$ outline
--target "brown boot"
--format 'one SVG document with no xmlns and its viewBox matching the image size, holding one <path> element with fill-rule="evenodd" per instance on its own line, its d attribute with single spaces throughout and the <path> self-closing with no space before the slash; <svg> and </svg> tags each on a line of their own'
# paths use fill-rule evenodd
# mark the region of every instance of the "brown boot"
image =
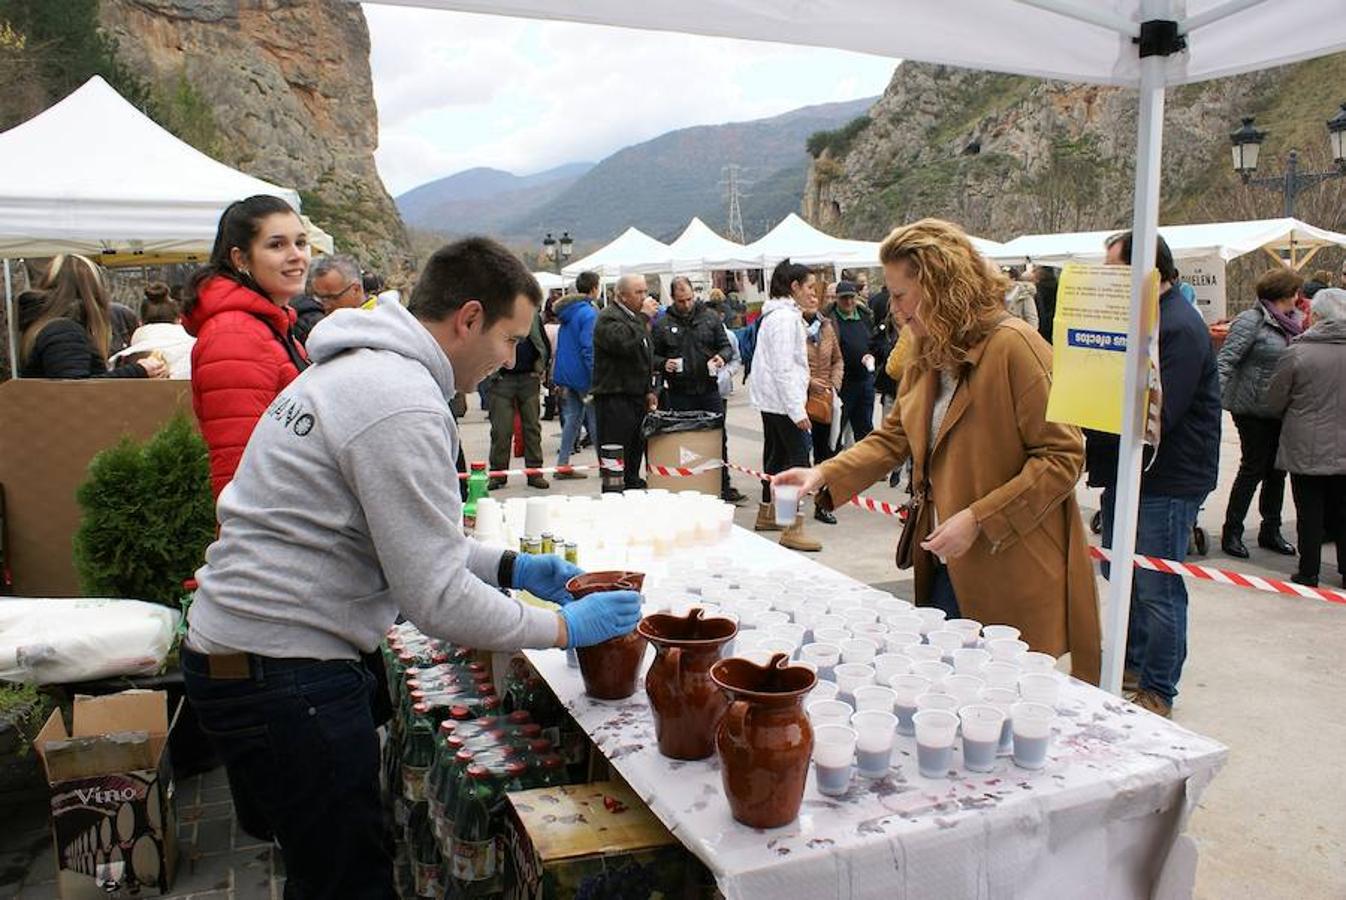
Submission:
<svg viewBox="0 0 1346 900">
<path fill-rule="evenodd" d="M 757 518 L 754 524 L 754 531 L 758 532 L 771 531 L 783 531 L 782 527 L 776 523 L 774 513 L 774 508 L 772 504 L 759 502 L 759 506 Z"/>
<path fill-rule="evenodd" d="M 785 530 L 779 541 L 782 546 L 799 551 L 810 552 L 816 552 L 822 549 L 821 543 L 807 536 L 804 530 L 804 519 L 802 514 L 796 516 L 794 524 Z"/>
</svg>

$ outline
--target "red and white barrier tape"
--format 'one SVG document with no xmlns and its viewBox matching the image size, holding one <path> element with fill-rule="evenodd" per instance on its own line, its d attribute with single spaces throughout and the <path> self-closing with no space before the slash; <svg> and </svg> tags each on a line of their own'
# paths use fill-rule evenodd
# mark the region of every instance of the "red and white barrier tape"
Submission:
<svg viewBox="0 0 1346 900">
<path fill-rule="evenodd" d="M 1255 575 L 1243 574 L 1202 565 L 1136 554 L 1133 558 L 1136 567 L 1171 575 L 1235 586 L 1266 592 L 1323 600 L 1334 603 L 1346 604 L 1346 592 L 1323 588 L 1315 588 Z M 1090 546 L 1090 555 L 1098 561 L 1109 561 L 1111 553 L 1105 548 Z"/>
</svg>

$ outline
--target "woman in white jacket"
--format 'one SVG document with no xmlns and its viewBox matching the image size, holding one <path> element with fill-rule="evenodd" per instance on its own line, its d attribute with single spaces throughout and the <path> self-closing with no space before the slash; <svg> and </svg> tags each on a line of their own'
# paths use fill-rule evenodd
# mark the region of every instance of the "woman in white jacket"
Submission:
<svg viewBox="0 0 1346 900">
<path fill-rule="evenodd" d="M 776 266 L 770 281 L 770 298 L 762 309 L 748 383 L 751 400 L 761 415 L 764 435 L 763 469 L 772 476 L 794 466 L 808 466 L 812 425 L 805 408 L 810 376 L 806 346 L 806 331 L 798 301 L 813 289 L 814 276 L 807 267 L 786 259 Z M 798 515 L 793 525 L 784 529 L 780 543 L 792 549 L 817 552 L 823 545 L 805 535 L 802 515 Z M 769 483 L 764 482 L 755 531 L 782 531 L 775 521 Z"/>
<path fill-rule="evenodd" d="M 113 359 L 127 357 L 134 359 L 146 353 L 157 352 L 168 368 L 168 377 L 172 379 L 191 379 L 191 352 L 196 340 L 180 324 L 180 309 L 168 286 L 162 282 L 151 282 L 145 288 L 140 318 L 143 322 L 132 335 L 130 344 Z"/>
</svg>

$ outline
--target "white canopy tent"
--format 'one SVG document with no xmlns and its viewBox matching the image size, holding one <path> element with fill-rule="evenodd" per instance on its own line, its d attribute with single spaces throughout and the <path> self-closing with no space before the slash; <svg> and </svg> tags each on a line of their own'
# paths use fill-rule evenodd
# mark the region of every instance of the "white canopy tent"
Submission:
<svg viewBox="0 0 1346 900">
<path fill-rule="evenodd" d="M 635 267 L 633 271 L 648 273 L 675 272 L 704 272 L 710 270 L 757 268 L 759 264 L 752 256 L 744 245 L 728 240 L 712 230 L 698 217 L 694 217 L 680 235 L 667 248 L 662 258 L 652 259 Z"/>
<path fill-rule="evenodd" d="M 540 287 L 544 292 L 556 289 L 563 289 L 565 282 L 561 275 L 552 272 L 542 271 L 536 271 L 532 273 L 538 282 Z"/>
<path fill-rule="evenodd" d="M 805 265 L 833 263 L 849 265 L 854 259 L 867 255 L 869 242 L 855 241 L 835 237 L 816 228 L 792 212 L 765 235 L 744 248 L 754 261 L 754 267 L 772 268 L 786 258 Z M 861 262 L 862 265 L 877 265 L 877 243 L 873 253 L 874 263 Z"/>
<path fill-rule="evenodd" d="M 669 259 L 669 246 L 653 238 L 634 227 L 629 227 L 626 231 L 605 246 L 583 258 L 566 265 L 562 270 L 563 277 L 573 278 L 583 271 L 593 271 L 605 278 L 613 277 L 636 271 L 637 267 L 648 264 L 652 260 Z"/>
<path fill-rule="evenodd" d="M 1166 87 L 1278 66 L 1346 49 L 1346 22 L 1341 0 L 1008 0 L 995 3 L 939 0 L 840 0 L 812 5 L 761 0 L 656 0 L 636 4 L 625 0 L 401 0 L 406 4 L 484 13 L 563 20 L 839 48 L 888 56 L 1070 81 L 1115 85 L 1138 90 L 1137 155 L 1133 225 L 1137 253 L 1133 265 L 1121 449 L 1119 453 L 1114 556 L 1130 561 L 1135 547 L 1148 349 L 1140 299 L 1147 274 L 1153 267 L 1158 212 L 1164 102 Z M 1103 685 L 1114 693 L 1120 690 L 1132 577 L 1131 565 L 1113 566 L 1106 608 Z M 1007 35 L 1034 35 L 1031 41 L 1005 39 Z"/>
<path fill-rule="evenodd" d="M 1346 235 L 1313 226 L 1293 218 L 1169 226 L 1162 226 L 1160 231 L 1176 259 L 1216 256 L 1227 261 L 1262 248 L 1276 254 L 1283 252 L 1291 254 L 1297 267 L 1308 260 L 1299 253 L 1329 246 L 1346 246 Z M 1104 242 L 1114 231 L 1092 231 L 1057 234 L 1034 234 L 1020 236 L 1004 244 L 990 257 L 1000 262 L 1018 264 L 1030 261 L 1046 265 L 1058 266 L 1068 262 L 1101 262 L 1104 257 Z"/>
</svg>

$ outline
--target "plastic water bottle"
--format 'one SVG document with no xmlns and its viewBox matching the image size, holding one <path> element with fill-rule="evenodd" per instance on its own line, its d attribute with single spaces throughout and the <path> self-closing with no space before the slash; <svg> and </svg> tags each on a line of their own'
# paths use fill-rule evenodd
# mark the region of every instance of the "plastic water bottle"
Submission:
<svg viewBox="0 0 1346 900">
<path fill-rule="evenodd" d="M 489 495 L 489 481 L 486 463 L 482 462 L 473 462 L 470 466 L 470 471 L 468 479 L 468 497 L 463 508 L 464 521 L 465 525 L 474 525 L 477 511 L 477 501 Z"/>
</svg>

